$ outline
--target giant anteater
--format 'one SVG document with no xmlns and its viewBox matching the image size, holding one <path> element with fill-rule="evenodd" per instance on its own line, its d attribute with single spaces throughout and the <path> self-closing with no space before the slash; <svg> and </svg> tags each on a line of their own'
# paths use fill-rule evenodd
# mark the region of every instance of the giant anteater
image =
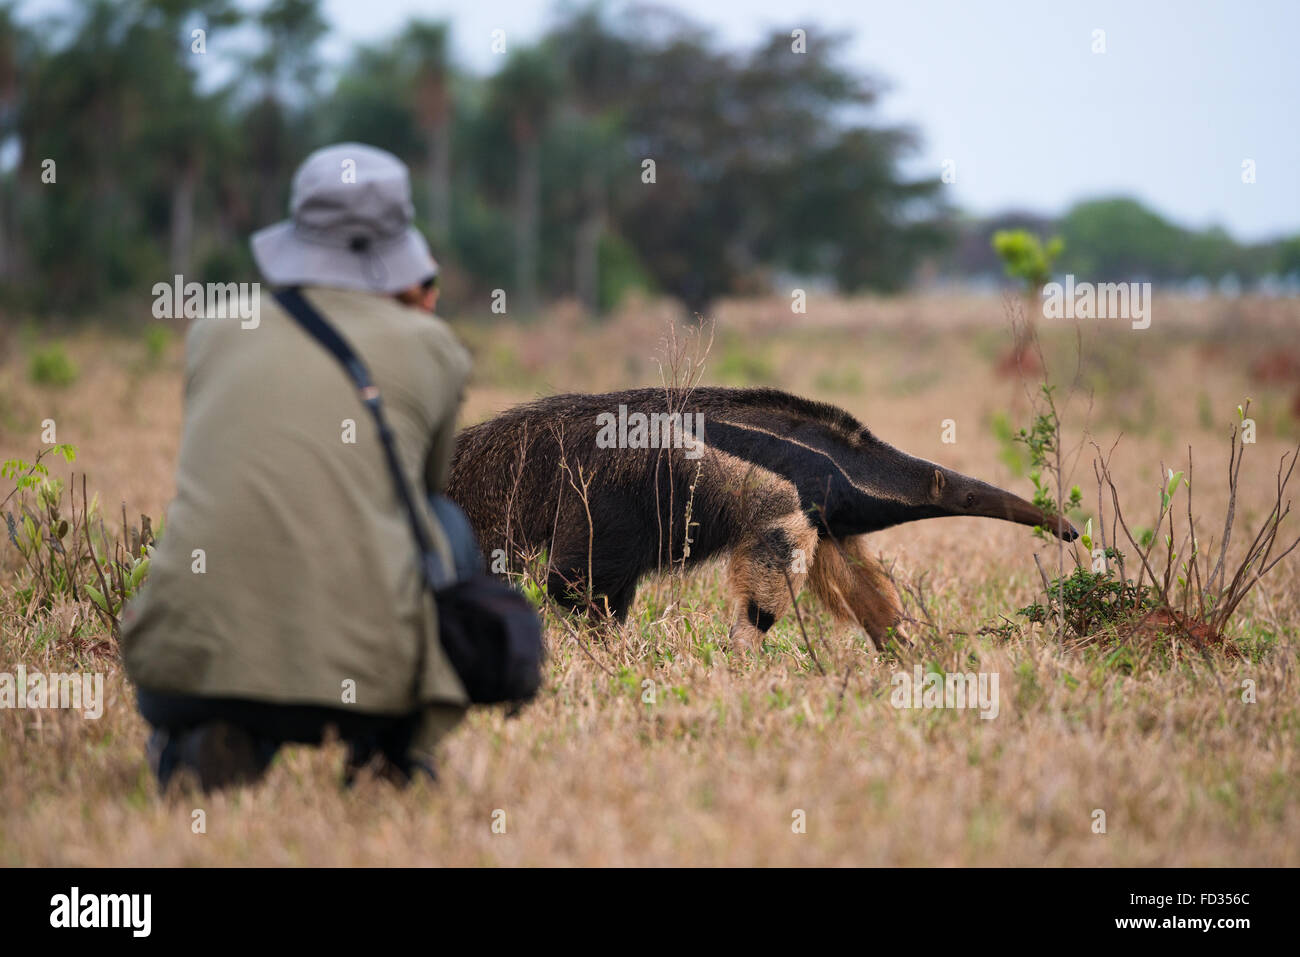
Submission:
<svg viewBox="0 0 1300 957">
<path fill-rule="evenodd" d="M 774 389 L 648 388 L 615 393 L 557 395 L 519 406 L 463 431 L 458 437 L 448 494 L 466 511 L 485 552 L 517 569 L 522 556 L 549 550 L 548 592 L 566 607 L 606 611 L 621 621 L 627 615 L 642 575 L 675 564 L 689 566 L 726 555 L 736 614 L 731 637 L 753 644 L 789 607 L 805 580 L 835 616 L 862 626 L 879 647 L 902 613 L 897 591 L 863 540 L 867 533 L 913 520 L 954 515 L 983 516 L 1048 528 L 1067 541 L 1079 534 L 1069 523 L 1002 489 L 892 448 L 843 410 Z"/>
</svg>

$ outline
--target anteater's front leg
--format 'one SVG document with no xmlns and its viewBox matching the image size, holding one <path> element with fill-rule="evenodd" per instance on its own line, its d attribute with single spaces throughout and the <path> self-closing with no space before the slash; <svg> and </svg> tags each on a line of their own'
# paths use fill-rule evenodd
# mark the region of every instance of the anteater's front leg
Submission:
<svg viewBox="0 0 1300 957">
<path fill-rule="evenodd" d="M 554 571 L 548 580 L 548 592 L 562 608 L 584 614 L 594 621 L 609 619 L 621 624 L 626 620 L 636 593 L 635 583 L 616 587 L 602 584 L 598 578 L 592 590 L 592 598 L 588 601 L 583 584 L 583 571 L 572 569 L 567 572 Z"/>
<path fill-rule="evenodd" d="M 794 512 L 769 524 L 757 528 L 732 550 L 728 575 L 736 610 L 735 621 L 730 632 L 731 641 L 758 647 L 765 632 L 792 606 L 791 594 L 797 595 L 803 586 L 817 547 L 817 534 L 802 512 Z"/>
<path fill-rule="evenodd" d="M 611 619 L 620 623 L 626 620 L 636 593 L 638 570 L 636 559 L 622 538 L 598 539 L 594 546 L 588 544 L 585 534 L 557 540 L 548 581 L 548 593 L 563 607 L 586 614 L 594 620 Z M 589 570 L 592 579 L 590 589 L 586 586 Z M 588 559 L 588 547 L 592 553 Z"/>
</svg>

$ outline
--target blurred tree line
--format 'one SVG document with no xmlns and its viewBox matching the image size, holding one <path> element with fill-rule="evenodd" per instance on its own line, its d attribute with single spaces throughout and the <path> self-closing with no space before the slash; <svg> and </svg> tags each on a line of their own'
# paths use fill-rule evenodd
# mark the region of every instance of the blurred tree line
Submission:
<svg viewBox="0 0 1300 957">
<path fill-rule="evenodd" d="M 813 36 L 798 53 L 791 35 L 776 32 L 751 51 L 724 51 L 696 23 L 664 10 L 628 10 L 615 17 L 597 5 L 562 12 L 552 29 L 533 46 L 509 42 L 498 71 L 484 79 L 462 70 L 451 60 L 448 24 L 414 20 L 387 42 L 355 48 L 342 69 L 327 70 L 319 49 L 328 29 L 317 0 L 271 0 L 252 13 L 228 0 L 74 0 L 72 17 L 59 23 L 24 23 L 0 6 L 0 264 L 10 306 L 75 314 L 145 297 L 153 283 L 177 273 L 202 281 L 256 279 L 246 240 L 251 231 L 285 217 L 291 172 L 311 149 L 332 141 L 358 140 L 389 149 L 411 165 L 419 224 L 442 264 L 450 308 L 484 308 L 491 289 L 506 288 L 512 312 L 528 313 L 550 297 L 574 296 L 595 313 L 611 307 L 628 288 L 670 294 L 699 311 L 720 295 L 765 290 L 776 271 L 832 277 L 841 290 L 900 288 L 922 256 L 940 247 L 947 232 L 938 179 L 911 181 L 899 174 L 899 160 L 914 144 L 907 130 L 865 124 L 881 86 L 839 65 L 843 38 Z"/>
<path fill-rule="evenodd" d="M 697 312 L 721 295 L 788 291 L 793 276 L 830 280 L 839 291 L 895 290 L 908 284 L 922 262 L 956 274 L 1001 273 L 987 240 L 1007 219 L 962 224 L 942 200 L 939 178 L 909 179 L 899 165 L 916 143 L 908 130 L 868 122 L 883 86 L 841 64 L 844 37 L 775 33 L 749 50 L 723 50 L 698 23 L 663 9 L 572 7 L 534 45 L 508 44 L 495 73 L 482 78 L 456 66 L 448 23 L 413 20 L 386 42 L 354 48 L 340 67 L 329 67 L 320 51 L 329 30 L 317 0 L 269 0 L 253 10 L 229 0 L 69 0 L 70 16 L 30 22 L 0 0 L 0 302 L 8 312 L 83 314 L 138 310 L 154 283 L 178 273 L 203 282 L 257 279 L 246 242 L 250 232 L 285 217 L 291 173 L 310 150 L 332 141 L 359 140 L 392 150 L 412 167 L 418 221 L 442 264 L 447 311 L 485 311 L 492 289 L 506 289 L 511 312 L 527 314 L 544 301 L 569 295 L 599 314 L 633 288 L 674 296 Z M 1221 232 L 1193 233 L 1171 225 L 1130 200 L 1084 204 L 1043 229 L 1066 237 L 1061 267 L 1093 278 L 1254 276 L 1300 270 L 1300 241 L 1243 247 Z"/>
<path fill-rule="evenodd" d="M 1293 284 L 1300 284 L 1300 236 L 1257 243 L 1240 243 L 1219 227 L 1199 231 L 1180 227 L 1128 196 L 1088 200 L 1075 204 L 1058 219 L 1019 212 L 954 225 L 959 236 L 944 258 L 944 271 L 951 275 L 1001 275 L 1001 265 L 990 240 L 1002 230 L 1026 230 L 1042 238 L 1059 236 L 1065 244 L 1053 268 L 1053 275 L 1071 273 L 1081 278 L 1104 281 L 1137 280 L 1160 282 L 1201 279 L 1211 283 L 1233 277 L 1245 286 L 1270 277 L 1288 277 Z"/>
</svg>

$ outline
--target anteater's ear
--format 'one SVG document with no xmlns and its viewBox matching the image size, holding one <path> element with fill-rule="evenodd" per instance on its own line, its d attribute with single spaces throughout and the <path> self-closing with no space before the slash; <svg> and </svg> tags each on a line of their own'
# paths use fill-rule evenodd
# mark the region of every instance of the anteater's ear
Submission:
<svg viewBox="0 0 1300 957">
<path fill-rule="evenodd" d="M 940 469 L 935 469 L 933 475 L 931 489 L 931 497 L 936 500 L 940 498 L 946 483 L 946 479 L 943 473 Z"/>
</svg>

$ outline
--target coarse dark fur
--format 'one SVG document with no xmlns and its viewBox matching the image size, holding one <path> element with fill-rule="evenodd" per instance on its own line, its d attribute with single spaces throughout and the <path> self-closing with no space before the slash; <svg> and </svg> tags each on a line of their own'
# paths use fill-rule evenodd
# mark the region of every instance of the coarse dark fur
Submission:
<svg viewBox="0 0 1300 957">
<path fill-rule="evenodd" d="M 863 626 L 879 646 L 902 612 L 897 593 L 881 566 L 867 553 L 865 534 L 905 522 L 949 515 L 977 515 L 1050 528 L 1068 541 L 1078 535 L 1073 527 L 1006 491 L 894 449 L 841 409 L 772 389 L 650 388 L 615 393 L 557 395 L 522 405 L 460 433 L 447 494 L 467 512 L 484 552 L 518 569 L 521 557 L 549 551 L 548 593 L 567 607 L 606 610 L 620 621 L 627 615 L 642 575 L 674 565 L 688 567 L 726 555 L 735 605 L 733 636 L 753 642 L 784 613 L 805 581 L 835 615 Z M 620 406 L 642 414 L 701 413 L 704 421 L 703 448 L 600 448 L 601 414 L 618 416 Z"/>
</svg>

